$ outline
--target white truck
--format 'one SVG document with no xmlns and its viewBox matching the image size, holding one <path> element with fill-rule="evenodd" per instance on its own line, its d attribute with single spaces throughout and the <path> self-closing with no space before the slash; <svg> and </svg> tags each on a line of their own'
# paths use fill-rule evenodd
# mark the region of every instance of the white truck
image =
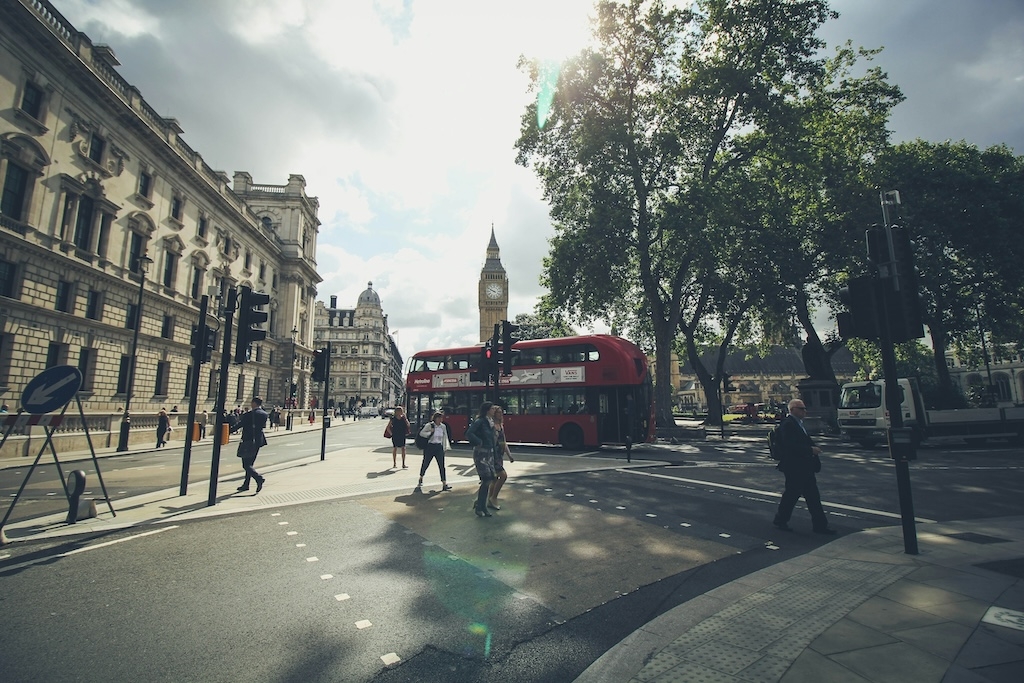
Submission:
<svg viewBox="0 0 1024 683">
<path fill-rule="evenodd" d="M 981 442 L 989 438 L 1024 438 L 1024 407 L 959 409 L 955 410 L 925 410 L 917 383 L 913 380 L 899 379 L 898 383 L 901 390 L 903 425 L 912 429 L 914 441 L 919 443 L 928 439 L 951 438 L 972 442 Z M 844 437 L 865 446 L 886 442 L 889 419 L 884 396 L 884 379 L 843 384 L 838 413 L 838 423 Z"/>
</svg>

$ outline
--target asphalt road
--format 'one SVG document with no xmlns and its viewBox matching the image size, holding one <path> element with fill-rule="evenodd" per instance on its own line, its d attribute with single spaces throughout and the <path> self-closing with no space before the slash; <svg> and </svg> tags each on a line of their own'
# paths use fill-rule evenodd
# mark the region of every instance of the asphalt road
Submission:
<svg viewBox="0 0 1024 683">
<path fill-rule="evenodd" d="M 670 465 L 638 470 L 611 470 L 516 479 L 513 469 L 503 510 L 492 520 L 471 520 L 483 531 L 478 539 L 445 524 L 437 505 L 414 507 L 404 494 L 298 505 L 153 529 L 116 532 L 96 538 L 16 544 L 0 549 L 0 667 L 5 680 L 212 681 L 570 681 L 607 649 L 661 613 L 712 588 L 827 542 L 829 538 L 812 535 L 807 513 L 798 507 L 791 535 L 770 526 L 781 480 L 759 439 L 644 447 Z M 917 517 L 939 521 L 1023 513 L 1024 467 L 1019 449 L 995 446 L 969 449 L 926 448 L 910 469 Z M 819 482 L 831 521 L 842 533 L 899 523 L 894 471 L 885 454 L 828 441 Z M 664 577 L 628 590 L 630 555 L 654 556 L 665 551 Z M 320 445 L 319 434 L 277 438 L 273 457 L 301 457 Z M 625 527 L 659 533 L 663 549 L 632 547 L 612 530 Z M 334 431 L 354 443 L 379 443 L 379 422 Z M 155 477 L 157 462 L 120 467 L 126 482 Z M 526 590 L 531 578 L 568 559 L 569 569 Z M 677 549 L 703 553 L 687 565 L 669 553 Z M 580 551 L 602 561 L 579 561 Z M 472 519 L 460 506 L 457 521 Z M 172 450 L 157 455 L 174 461 Z"/>
</svg>

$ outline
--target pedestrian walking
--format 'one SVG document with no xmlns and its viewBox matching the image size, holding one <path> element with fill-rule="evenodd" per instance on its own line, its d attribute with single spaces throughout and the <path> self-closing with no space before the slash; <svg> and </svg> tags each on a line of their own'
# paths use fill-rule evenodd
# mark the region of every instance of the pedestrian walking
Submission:
<svg viewBox="0 0 1024 683">
<path fill-rule="evenodd" d="M 773 524 L 782 531 L 792 531 L 788 524 L 798 499 L 803 496 L 812 520 L 812 532 L 821 534 L 833 535 L 837 532 L 829 526 L 820 498 L 815 476 L 821 469 L 820 448 L 813 443 L 804 425 L 807 410 L 802 400 L 794 399 L 788 403 L 789 414 L 779 426 L 780 461 L 777 468 L 785 474 L 785 488 Z"/>
<path fill-rule="evenodd" d="M 269 418 L 272 431 L 278 431 L 281 421 L 281 411 L 278 406 L 274 406 L 269 414 Z"/>
<path fill-rule="evenodd" d="M 442 486 L 442 491 L 449 491 L 452 487 L 446 484 L 445 453 L 451 446 L 447 425 L 443 423 L 444 414 L 438 410 L 432 417 L 432 421 L 426 424 L 420 432 L 420 436 L 427 439 L 423 452 L 423 460 L 421 465 L 417 489 L 421 488 L 423 484 L 423 478 L 432 460 L 436 461 L 439 469 Z"/>
<path fill-rule="evenodd" d="M 504 428 L 504 414 L 501 405 L 494 405 L 491 412 L 491 418 L 494 426 L 495 436 L 494 463 L 495 477 L 489 488 L 488 507 L 495 510 L 501 510 L 497 500 L 500 491 L 507 478 L 504 462 L 506 458 L 510 462 L 514 462 L 507 443 Z"/>
<path fill-rule="evenodd" d="M 315 410 L 310 410 L 308 418 L 309 425 L 313 425 L 315 421 Z"/>
<path fill-rule="evenodd" d="M 204 411 L 197 415 L 197 423 L 199 426 L 199 438 L 204 439 L 206 435 L 206 431 L 209 418 L 208 412 L 204 410 Z"/>
<path fill-rule="evenodd" d="M 393 459 L 393 468 L 397 468 L 397 453 L 400 448 L 401 451 L 402 463 L 402 469 L 407 469 L 406 460 L 406 449 L 407 437 L 411 430 L 411 425 L 405 415 L 403 408 L 398 407 L 389 421 L 385 429 L 384 436 L 391 439 L 393 447 L 392 453 Z"/>
<path fill-rule="evenodd" d="M 166 442 L 168 434 L 171 428 L 170 421 L 167 411 L 165 409 L 161 408 L 158 414 L 158 420 L 156 432 L 156 447 L 159 448 L 164 446 Z"/>
<path fill-rule="evenodd" d="M 241 429 L 241 438 L 236 455 L 241 458 L 245 476 L 243 483 L 237 490 L 242 491 L 249 490 L 251 478 L 255 480 L 257 485 L 256 494 L 261 491 L 265 482 L 265 477 L 261 476 L 253 467 L 260 448 L 267 444 L 264 432 L 268 419 L 268 413 L 262 409 L 263 400 L 259 397 L 254 397 L 251 402 L 251 410 L 243 413 L 235 425 L 231 427 L 232 433 Z"/>
<path fill-rule="evenodd" d="M 491 402 L 484 402 L 480 408 L 478 416 L 466 431 L 466 437 L 470 444 L 474 446 L 473 457 L 475 467 L 480 478 L 480 485 L 474 508 L 475 514 L 480 517 L 492 517 L 491 513 L 487 509 L 487 500 L 490 484 L 495 479 L 494 464 L 495 430 L 488 416 L 493 405 Z"/>
</svg>

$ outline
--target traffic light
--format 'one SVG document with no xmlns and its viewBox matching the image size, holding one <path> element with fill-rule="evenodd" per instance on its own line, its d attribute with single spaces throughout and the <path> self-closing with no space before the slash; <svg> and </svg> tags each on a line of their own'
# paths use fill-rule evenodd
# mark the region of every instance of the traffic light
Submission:
<svg viewBox="0 0 1024 683">
<path fill-rule="evenodd" d="M 316 349 L 314 353 L 312 372 L 311 379 L 316 382 L 326 382 L 329 375 L 329 359 L 325 350 L 321 349 Z"/>
<path fill-rule="evenodd" d="M 513 346 L 518 340 L 513 337 L 514 332 L 521 327 L 506 320 L 501 321 L 501 344 L 499 354 L 499 366 L 501 375 L 506 376 L 511 376 L 514 357 L 519 354 L 519 350 L 513 350 Z"/>
<path fill-rule="evenodd" d="M 739 390 L 731 383 L 731 375 L 723 372 L 722 375 L 722 380 L 723 390 L 726 392 L 734 392 Z"/>
<path fill-rule="evenodd" d="M 857 338 L 876 340 L 880 338 L 879 329 L 879 319 L 876 303 L 876 279 L 866 276 L 849 279 L 847 286 L 839 289 L 839 298 L 848 311 L 838 313 L 837 318 L 840 336 L 844 339 Z"/>
<path fill-rule="evenodd" d="M 890 331 L 893 342 L 907 341 L 923 337 L 923 309 L 918 289 L 917 273 L 914 264 L 913 244 L 907 229 L 899 226 L 892 226 L 890 230 L 892 242 L 895 273 L 892 302 L 890 306 Z"/>
<path fill-rule="evenodd" d="M 209 363 L 212 358 L 212 353 L 215 348 L 216 340 L 216 331 L 205 325 L 200 326 L 192 325 L 191 343 L 193 347 L 192 357 L 196 364 Z"/>
<path fill-rule="evenodd" d="M 268 320 L 268 313 L 258 309 L 270 302 L 270 296 L 266 294 L 253 292 L 248 286 L 242 286 L 241 291 L 237 338 L 233 360 L 235 364 L 242 364 L 248 361 L 252 342 L 263 341 L 266 337 L 266 330 L 253 328 L 262 325 Z"/>
<path fill-rule="evenodd" d="M 481 347 L 475 367 L 470 373 L 470 380 L 476 382 L 481 382 L 488 383 L 496 371 L 496 354 L 495 350 L 492 346 L 492 340 L 486 340 L 483 346 Z"/>
</svg>

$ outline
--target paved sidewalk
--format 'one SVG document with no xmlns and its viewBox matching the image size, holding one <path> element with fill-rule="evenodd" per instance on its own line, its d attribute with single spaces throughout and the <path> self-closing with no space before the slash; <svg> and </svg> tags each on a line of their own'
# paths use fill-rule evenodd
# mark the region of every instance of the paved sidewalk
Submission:
<svg viewBox="0 0 1024 683">
<path fill-rule="evenodd" d="M 630 635 L 589 667 L 575 683 L 761 682 L 806 683 L 1024 682 L 1024 517 L 1005 518 L 918 526 L 919 555 L 905 555 L 901 526 L 874 529 L 842 537 L 803 556 L 773 566 L 723 586 L 671 610 Z"/>
<path fill-rule="evenodd" d="M 905 555 L 901 526 L 885 527 L 843 536 L 803 556 L 785 561 L 720 587 L 682 605 L 643 626 L 603 655 L 577 679 L 577 683 L 759 682 L 810 683 L 1015 682 L 1024 681 L 1024 516 L 917 526 L 920 554 Z M 60 515 L 7 525 L 5 532 L 11 542 L 97 532 L 111 529 L 173 524 L 179 521 L 311 502 L 381 494 L 367 502 L 389 510 L 410 505 L 407 495 L 400 505 L 390 493 L 410 490 L 417 478 L 419 455 L 411 448 L 407 470 L 391 469 L 390 449 L 367 447 L 328 452 L 323 462 L 316 456 L 260 469 L 268 481 L 262 493 L 234 491 L 241 477 L 231 450 L 223 452 L 216 505 L 207 507 L 208 485 L 193 484 L 183 498 L 175 488 L 113 502 L 117 515 L 113 518 L 102 501 L 97 504 L 99 516 L 68 526 Z M 582 456 L 533 455 L 515 460 L 515 479 L 524 481 L 535 475 L 650 466 L 657 461 L 625 461 Z M 468 449 L 456 449 L 447 454 L 448 483 L 456 487 L 456 495 L 429 490 L 426 496 L 467 495 L 478 483 Z M 639 541 L 641 531 L 629 526 L 613 542 L 620 548 L 627 537 Z M 436 468 L 427 472 L 425 489 L 439 489 Z M 700 562 L 713 561 L 722 549 L 703 548 Z M 453 523 L 475 523 L 471 514 L 459 514 Z M 295 432 L 268 432 L 270 439 Z M 332 429 L 357 423 L 336 421 Z M 321 428 L 298 425 L 296 432 Z M 651 574 L 637 585 L 661 578 Z M 679 545 L 691 555 L 698 549 Z M 416 518 L 415 507 L 404 513 Z M 61 454 L 62 463 L 74 454 Z"/>
</svg>

